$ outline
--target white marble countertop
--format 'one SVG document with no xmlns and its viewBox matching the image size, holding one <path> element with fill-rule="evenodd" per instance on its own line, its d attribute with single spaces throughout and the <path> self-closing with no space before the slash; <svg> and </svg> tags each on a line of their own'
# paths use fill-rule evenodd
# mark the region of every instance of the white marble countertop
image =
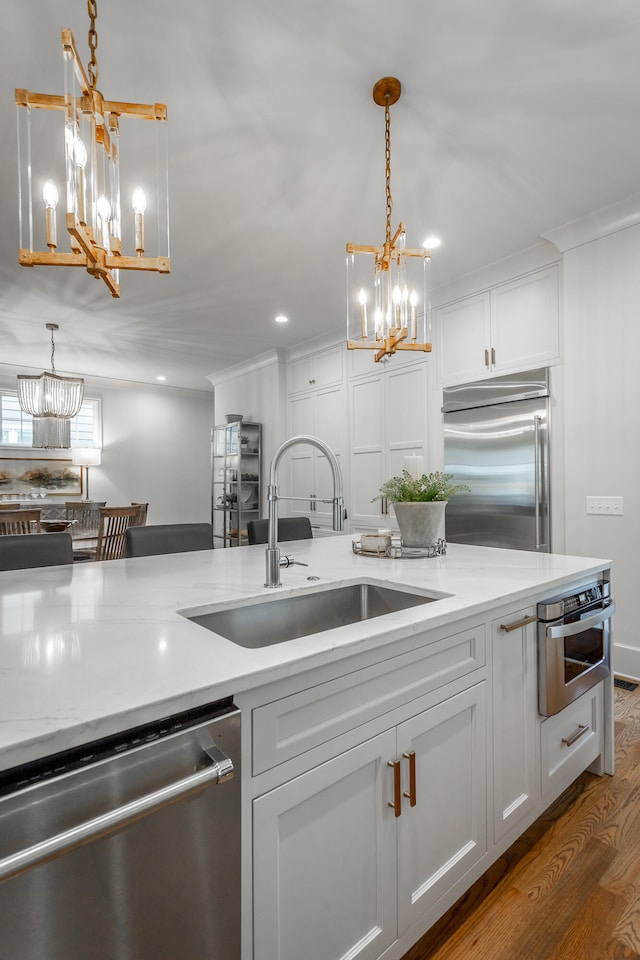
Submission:
<svg viewBox="0 0 640 960">
<path fill-rule="evenodd" d="M 199 705 L 410 635 L 414 631 L 447 624 L 513 601 L 560 592 L 566 584 L 610 566 L 610 561 L 449 544 L 447 555 L 439 558 L 382 560 L 353 555 L 350 534 L 282 545 L 282 551 L 309 565 L 282 569 L 282 589 L 264 589 L 264 547 L 260 546 L 0 573 L 0 770 Z M 432 603 L 257 650 L 241 648 L 181 616 L 177 611 L 250 597 L 274 597 L 360 578 L 399 583 L 448 595 Z"/>
</svg>

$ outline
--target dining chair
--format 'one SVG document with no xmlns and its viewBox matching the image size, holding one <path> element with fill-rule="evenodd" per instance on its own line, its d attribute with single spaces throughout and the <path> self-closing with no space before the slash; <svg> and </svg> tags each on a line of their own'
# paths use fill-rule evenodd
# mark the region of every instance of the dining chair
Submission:
<svg viewBox="0 0 640 960">
<path fill-rule="evenodd" d="M 5 510 L 15 510 L 21 508 L 21 503 L 17 502 L 0 503 L 0 511 Z"/>
<path fill-rule="evenodd" d="M 213 549 L 213 529 L 211 524 L 205 523 L 179 523 L 144 526 L 131 526 L 125 532 L 125 555 L 130 558 L 135 557 L 148 556 Z"/>
<path fill-rule="evenodd" d="M 132 502 L 132 506 L 137 506 L 139 509 L 139 521 L 138 525 L 146 525 L 147 519 L 148 508 L 149 504 L 141 502 Z"/>
<path fill-rule="evenodd" d="M 66 532 L 48 534 L 42 533 L 26 537 L 22 535 L 9 535 L 0 537 L 0 570 L 23 569 L 27 568 L 68 564 L 73 562 L 73 552 L 71 536 Z"/>
<path fill-rule="evenodd" d="M 71 533 L 74 540 L 85 538 L 90 539 L 97 538 L 100 519 L 100 508 L 106 506 L 106 501 L 65 501 L 65 515 L 67 520 L 75 520 Z"/>
<path fill-rule="evenodd" d="M 294 517 L 292 518 L 278 518 L 278 542 L 314 538 L 309 517 Z M 264 544 L 268 542 L 268 518 L 247 522 L 247 535 L 249 544 Z"/>
<path fill-rule="evenodd" d="M 0 516 L 0 535 L 17 535 L 37 533 L 41 533 L 41 509 L 20 509 L 18 510 L 8 510 L 3 512 Z"/>
<path fill-rule="evenodd" d="M 139 506 L 134 505 L 126 507 L 101 507 L 99 511 L 100 517 L 96 550 L 95 560 L 106 560 L 119 559 L 125 557 L 125 532 L 128 527 L 137 525 L 139 517 Z"/>
</svg>

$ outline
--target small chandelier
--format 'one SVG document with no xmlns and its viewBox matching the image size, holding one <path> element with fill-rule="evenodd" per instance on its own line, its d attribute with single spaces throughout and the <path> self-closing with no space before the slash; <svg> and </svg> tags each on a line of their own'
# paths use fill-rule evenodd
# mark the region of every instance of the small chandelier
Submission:
<svg viewBox="0 0 640 960">
<path fill-rule="evenodd" d="M 392 197 L 391 192 L 390 106 L 397 102 L 401 94 L 401 82 L 390 76 L 378 81 L 373 88 L 373 101 L 385 109 L 386 232 L 384 245 L 378 246 L 346 245 L 347 259 L 347 348 L 374 350 L 376 363 L 400 350 L 431 352 L 430 333 L 429 272 L 431 252 L 425 248 L 411 249 L 406 247 L 406 224 L 401 222 L 392 238 L 391 231 Z"/>
<path fill-rule="evenodd" d="M 84 379 L 58 376 L 55 371 L 55 352 L 54 331 L 59 329 L 57 324 L 47 323 L 46 328 L 51 331 L 51 372 L 43 372 L 40 376 L 18 375 L 17 380 L 18 399 L 21 409 L 33 417 L 33 435 L 32 444 L 33 448 L 62 449 L 70 447 L 70 419 L 78 413 L 82 404 L 84 389 Z"/>
<path fill-rule="evenodd" d="M 104 281 L 113 297 L 119 297 L 119 269 L 170 273 L 166 125 L 166 105 L 107 101 L 97 89 L 97 0 L 88 0 L 90 60 L 86 76 L 70 29 L 62 29 L 65 90 L 63 95 L 36 94 L 20 88 L 15 90 L 18 118 L 20 233 L 19 263 L 24 266 L 40 265 L 85 267 L 89 274 Z M 66 183 L 65 223 L 69 248 L 59 249 L 57 224 L 59 193 L 58 184 Z M 132 124 L 126 135 L 127 159 L 126 169 L 120 170 L 120 118 L 158 121 L 153 124 Z M 145 256 L 145 234 L 154 238 L 154 256 Z M 121 196 L 132 202 L 128 217 L 121 212 Z M 64 138 L 60 129 L 60 116 L 64 122 Z M 64 142 L 64 151 L 55 149 Z M 39 120 L 32 123 L 34 111 Z"/>
</svg>

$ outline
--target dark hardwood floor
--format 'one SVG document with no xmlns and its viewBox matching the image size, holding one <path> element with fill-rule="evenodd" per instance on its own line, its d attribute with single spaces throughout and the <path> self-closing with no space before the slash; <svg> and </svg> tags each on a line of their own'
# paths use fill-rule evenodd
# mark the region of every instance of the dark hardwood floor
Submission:
<svg viewBox="0 0 640 960">
<path fill-rule="evenodd" d="M 616 775 L 599 778 L 586 772 L 406 955 L 403 960 L 604 960 L 640 960 L 640 687 L 631 691 L 615 688 L 616 743 Z"/>
</svg>

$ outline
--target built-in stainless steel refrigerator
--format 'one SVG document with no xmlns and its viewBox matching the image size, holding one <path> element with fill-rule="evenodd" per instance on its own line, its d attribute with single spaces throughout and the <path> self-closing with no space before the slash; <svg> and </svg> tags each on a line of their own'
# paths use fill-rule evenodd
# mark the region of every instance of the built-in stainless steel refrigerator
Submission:
<svg viewBox="0 0 640 960">
<path fill-rule="evenodd" d="M 550 552 L 549 457 L 549 381 L 547 368 L 500 377 L 445 389 L 443 393 L 445 472 L 452 474 L 456 482 L 467 484 L 471 490 L 452 497 L 446 508 L 446 540 L 453 542 Z"/>
</svg>

